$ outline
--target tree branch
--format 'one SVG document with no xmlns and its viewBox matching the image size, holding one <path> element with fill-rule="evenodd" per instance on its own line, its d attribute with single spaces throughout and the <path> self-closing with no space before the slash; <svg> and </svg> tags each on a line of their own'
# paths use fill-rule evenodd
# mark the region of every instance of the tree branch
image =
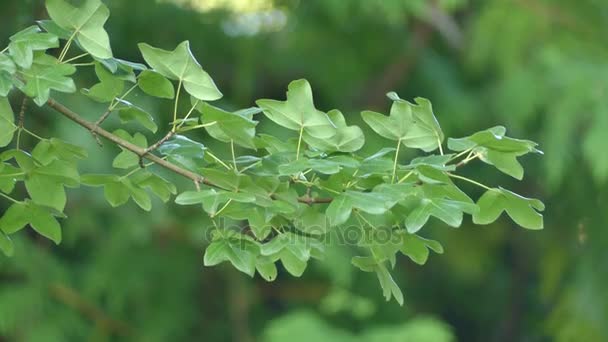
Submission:
<svg viewBox="0 0 608 342">
<path fill-rule="evenodd" d="M 204 176 L 182 168 L 163 159 L 142 148 L 123 139 L 109 132 L 95 124 L 86 120 L 65 106 L 51 98 L 47 101 L 47 105 L 56 111 L 84 128 L 101 136 L 117 145 L 134 153 L 142 158 L 144 158 L 166 169 L 191 180 L 198 187 L 200 183 L 211 187 L 229 191 L 217 185 L 204 178 Z M 331 202 L 334 198 L 314 198 L 302 197 L 297 200 L 301 203 L 312 204 L 326 204 Z"/>
<path fill-rule="evenodd" d="M 125 323 L 114 319 L 110 317 L 100 309 L 96 307 L 93 303 L 89 302 L 73 289 L 61 284 L 57 283 L 50 286 L 50 292 L 56 299 L 68 306 L 76 310 L 84 316 L 99 325 L 105 330 L 121 336 L 128 336 L 132 334 L 132 328 Z"/>
</svg>

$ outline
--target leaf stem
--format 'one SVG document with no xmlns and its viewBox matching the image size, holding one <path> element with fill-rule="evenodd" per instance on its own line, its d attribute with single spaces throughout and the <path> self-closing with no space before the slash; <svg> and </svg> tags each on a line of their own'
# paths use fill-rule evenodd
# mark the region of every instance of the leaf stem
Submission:
<svg viewBox="0 0 608 342">
<path fill-rule="evenodd" d="M 71 58 L 62 62 L 63 63 L 69 63 L 78 59 L 85 57 L 90 54 L 87 52 L 84 53 L 79 55 Z"/>
<path fill-rule="evenodd" d="M 0 196 L 16 204 L 23 203 L 19 201 L 14 199 L 11 197 L 7 195 L 2 192 L 0 192 Z"/>
<path fill-rule="evenodd" d="M 466 154 L 472 151 L 473 149 L 474 148 L 469 148 L 459 153 L 451 158 L 450 159 L 448 162 L 449 162 L 453 161 Z"/>
<path fill-rule="evenodd" d="M 304 126 L 302 124 L 299 133 L 299 137 L 297 147 L 296 156 L 296 160 L 299 160 L 299 158 L 301 146 L 303 135 Z"/>
<path fill-rule="evenodd" d="M 393 166 L 393 170 L 392 174 L 391 183 L 394 183 L 396 175 L 396 171 L 397 167 L 399 153 L 400 151 L 401 139 L 399 139 L 398 142 L 395 154 L 394 162 Z"/>
<path fill-rule="evenodd" d="M 401 184 L 402 183 L 414 173 L 413 169 L 412 171 L 408 172 L 405 176 L 400 179 L 399 178 L 398 184 Z"/>
<path fill-rule="evenodd" d="M 6 47 L 1 51 L 0 50 L 0 54 L 2 54 L 6 52 L 9 48 L 8 46 Z"/>
<path fill-rule="evenodd" d="M 444 151 L 443 150 L 441 141 L 439 137 L 437 137 L 437 140 L 440 153 L 443 157 L 444 154 Z"/>
<path fill-rule="evenodd" d="M 231 170 L 231 168 L 225 163 L 211 152 L 208 149 L 205 153 L 208 155 L 217 162 L 224 167 L 229 170 Z"/>
<path fill-rule="evenodd" d="M 176 124 L 177 118 L 177 112 L 178 108 L 179 100 L 180 95 L 182 86 L 182 80 L 180 79 L 177 90 L 175 100 L 173 118 L 173 124 L 172 131 L 175 132 L 176 132 L 177 126 L 177 122 Z"/>
<path fill-rule="evenodd" d="M 200 125 L 185 127 L 184 129 L 180 129 L 178 126 L 178 130 L 181 132 L 184 132 L 201 128 L 209 127 L 214 125 L 217 124 L 217 121 L 213 121 L 205 124 L 200 124 Z"/>
<path fill-rule="evenodd" d="M 70 47 L 73 40 L 78 32 L 78 30 L 75 30 L 69 38 L 61 52 L 58 59 L 60 63 L 64 61 L 63 60 L 65 57 Z"/>
<path fill-rule="evenodd" d="M 179 130 L 184 124 L 189 117 L 193 112 L 198 104 L 200 100 L 197 99 L 187 114 L 181 121 L 179 125 L 178 125 L 176 130 Z"/>
<path fill-rule="evenodd" d="M 44 138 L 43 138 L 27 129 L 28 128 L 23 127 L 22 130 L 26 133 L 35 138 L 39 140 L 48 140 Z"/>
<path fill-rule="evenodd" d="M 473 180 L 466 177 L 461 176 L 450 173 L 448 173 L 449 176 L 454 178 L 463 180 L 475 185 L 476 185 L 487 190 L 490 190 L 493 189 L 483 184 Z"/>
<path fill-rule="evenodd" d="M 215 217 L 222 213 L 232 202 L 232 199 L 229 199 L 223 207 L 219 209 L 216 213 L 211 216 L 214 217 Z"/>
<path fill-rule="evenodd" d="M 116 101 L 114 101 L 114 103 L 109 106 L 108 111 L 113 111 L 120 102 L 124 100 L 134 89 L 138 87 L 138 85 L 136 84 L 129 89 Z"/>
<path fill-rule="evenodd" d="M 78 63 L 70 64 L 75 67 L 92 66 L 96 64 L 93 62 L 88 62 L 86 63 Z"/>
<path fill-rule="evenodd" d="M 239 172 L 236 161 L 235 149 L 234 144 L 234 140 L 231 139 L 230 141 L 230 145 L 231 149 L 232 159 L 235 171 L 238 173 L 240 173 Z"/>
</svg>

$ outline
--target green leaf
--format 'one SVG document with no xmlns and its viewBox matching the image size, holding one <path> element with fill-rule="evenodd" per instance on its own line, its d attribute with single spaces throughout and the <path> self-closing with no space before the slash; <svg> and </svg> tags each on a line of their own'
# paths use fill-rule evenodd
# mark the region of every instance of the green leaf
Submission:
<svg viewBox="0 0 608 342">
<path fill-rule="evenodd" d="M 137 44 L 145 60 L 155 71 L 169 79 L 182 82 L 184 88 L 189 94 L 197 99 L 204 101 L 212 101 L 220 99 L 223 95 L 217 88 L 213 80 L 202 68 L 193 56 L 190 48 L 189 41 L 184 41 L 176 47 L 174 51 L 169 51 L 156 48 L 144 43 Z"/>
<path fill-rule="evenodd" d="M 0 249 L 6 256 L 10 257 L 14 255 L 14 247 L 11 239 L 5 234 L 0 230 Z"/>
<path fill-rule="evenodd" d="M 247 219 L 251 230 L 255 236 L 258 240 L 262 240 L 268 237 L 272 230 L 272 227 L 269 221 L 272 217 L 272 214 L 268 215 L 265 209 L 257 207 L 249 212 Z"/>
<path fill-rule="evenodd" d="M 113 161 L 112 166 L 116 168 L 127 169 L 139 165 L 139 156 L 131 151 L 121 147 L 122 152 L 118 154 Z M 127 132 L 121 129 L 114 131 L 114 134 L 119 136 L 124 139 L 140 147 L 145 148 L 147 147 L 147 141 L 146 137 L 142 134 L 138 132 L 132 136 Z"/>
<path fill-rule="evenodd" d="M 206 249 L 204 257 L 204 266 L 214 266 L 224 261 L 228 261 L 236 268 L 240 271 L 247 274 L 252 277 L 254 276 L 256 268 L 256 259 L 257 255 L 253 251 L 256 246 L 245 240 L 220 239 L 211 243 Z"/>
<path fill-rule="evenodd" d="M 334 198 L 333 201 L 329 205 L 325 213 L 329 222 L 332 227 L 337 226 L 343 224 L 347 221 L 351 214 L 353 205 L 351 199 L 346 195 L 342 194 Z"/>
<path fill-rule="evenodd" d="M 532 229 L 543 229 L 543 216 L 536 211 L 543 211 L 545 207 L 543 203 L 539 200 L 526 198 L 502 188 L 488 190 L 477 202 L 480 209 L 477 213 L 473 215 L 473 223 L 485 225 L 493 222 L 505 211 L 513 221 L 523 228 Z"/>
<path fill-rule="evenodd" d="M 134 202 L 142 209 L 146 211 L 150 211 L 152 207 L 151 199 L 147 192 L 131 182 L 129 179 L 122 179 L 121 181 L 124 186 L 130 191 L 130 195 Z"/>
<path fill-rule="evenodd" d="M 112 57 L 112 51 L 110 46 L 109 37 L 103 26 L 109 17 L 109 9 L 99 0 L 84 0 L 78 8 L 63 0 L 46 0 L 46 7 L 50 17 L 58 26 L 66 30 L 72 31 L 78 42 L 82 48 L 96 58 L 105 59 Z"/>
<path fill-rule="evenodd" d="M 358 126 L 347 126 L 346 122 L 342 113 L 338 110 L 332 110 L 327 113 L 327 115 L 331 121 L 336 127 L 337 130 L 335 135 L 330 138 L 326 139 L 317 138 L 306 133 L 305 140 L 306 141 L 319 150 L 327 152 L 353 152 L 357 151 L 363 147 L 365 140 L 363 132 Z"/>
<path fill-rule="evenodd" d="M 0 220 L 0 230 L 6 234 L 12 234 L 20 230 L 29 223 L 34 230 L 58 244 L 61 242 L 61 228 L 55 216 L 58 215 L 53 209 L 30 202 L 23 203 L 19 202 L 12 205 L 4 214 Z"/>
<path fill-rule="evenodd" d="M 348 190 L 345 194 L 349 199 L 352 204 L 352 207 L 373 215 L 380 215 L 385 213 L 391 209 L 399 200 L 399 198 L 388 193 L 372 192 L 361 192 Z"/>
<path fill-rule="evenodd" d="M 3 70 L 0 70 L 0 97 L 5 97 L 9 94 L 13 87 L 13 79 L 11 75 L 7 72 Z"/>
<path fill-rule="evenodd" d="M 208 125 L 205 129 L 213 138 L 223 142 L 229 143 L 231 141 L 241 146 L 248 148 L 255 149 L 256 147 L 254 143 L 255 129 L 257 121 L 252 120 L 253 114 L 258 112 L 258 110 L 254 111 L 238 112 L 232 113 L 213 106 L 206 103 L 199 103 L 196 108 L 202 115 L 201 119 L 202 123 Z"/>
<path fill-rule="evenodd" d="M 405 255 L 408 256 L 411 260 L 420 265 L 424 265 L 428 259 L 429 254 L 429 250 L 433 250 L 437 253 L 442 254 L 443 252 L 443 248 L 440 243 L 436 241 L 423 238 L 417 235 L 411 234 L 403 234 L 403 240 L 399 250 Z"/>
<path fill-rule="evenodd" d="M 21 182 L 24 178 L 23 173 L 21 169 L 9 164 L 0 163 L 0 191 L 1 191 L 7 194 L 12 192 L 18 179 Z"/>
<path fill-rule="evenodd" d="M 323 174 L 329 175 L 338 173 L 342 168 L 341 163 L 328 159 L 311 159 L 301 158 L 301 159 L 290 161 L 289 163 L 281 165 L 278 168 L 279 175 L 296 175 L 309 169 L 316 171 Z"/>
<path fill-rule="evenodd" d="M 15 63 L 24 69 L 29 69 L 32 64 L 34 55 L 32 51 L 44 51 L 51 48 L 55 48 L 59 46 L 59 42 L 57 36 L 49 33 L 40 33 L 40 29 L 36 26 L 31 26 L 10 37 L 9 52 Z"/>
<path fill-rule="evenodd" d="M 427 99 L 421 98 L 415 98 L 416 105 L 401 99 L 394 93 L 389 93 L 389 97 L 394 101 L 389 117 L 379 113 L 370 111 L 365 111 L 361 114 L 364 121 L 378 134 L 388 139 L 398 141 L 411 148 L 419 148 L 426 152 L 432 151 L 438 148 L 444 138 L 443 133 L 433 113 L 431 104 Z"/>
<path fill-rule="evenodd" d="M 88 155 L 87 151 L 81 147 L 61 140 L 56 138 L 50 138 L 52 139 L 43 140 L 38 143 L 32 151 L 32 156 L 44 165 L 48 165 L 55 160 L 61 160 L 69 162 L 76 162 L 82 159 L 86 159 Z"/>
<path fill-rule="evenodd" d="M 536 148 L 537 144 L 531 141 L 511 138 L 505 136 L 506 130 L 503 126 L 498 126 L 479 132 L 467 137 L 456 139 L 449 138 L 448 142 L 448 146 L 451 150 L 459 152 L 471 149 L 475 153 L 479 155 L 481 160 L 488 164 L 493 165 L 502 172 L 511 176 L 519 180 L 523 179 L 524 171 L 517 158 L 529 153 L 543 153 Z"/>
<path fill-rule="evenodd" d="M 34 102 L 39 106 L 43 106 L 49 98 L 51 90 L 68 93 L 72 93 L 76 91 L 76 87 L 72 79 L 66 76 L 72 75 L 76 72 L 76 68 L 68 64 L 60 64 L 56 58 L 43 54 L 35 56 L 32 66 L 29 70 L 22 71 L 26 84 L 23 90 L 28 96 L 34 98 Z"/>
<path fill-rule="evenodd" d="M 206 147 L 201 143 L 192 140 L 184 136 L 180 135 L 176 135 L 161 145 L 158 150 L 161 154 L 171 156 L 178 155 L 182 157 L 193 159 L 203 159 Z"/>
<path fill-rule="evenodd" d="M 259 256 L 256 261 L 256 269 L 259 274 L 263 278 L 267 281 L 273 281 L 276 279 L 278 272 L 274 261 L 267 257 Z"/>
<path fill-rule="evenodd" d="M 30 208 L 24 203 L 20 203 L 13 204 L 5 211 L 3 215 L 0 219 L 0 230 L 6 234 L 12 234 L 24 228 L 29 222 L 30 214 L 29 212 Z"/>
<path fill-rule="evenodd" d="M 375 272 L 382 288 L 384 297 L 388 302 L 393 296 L 401 306 L 404 302 L 403 295 L 397 284 L 396 284 L 385 265 L 383 263 L 379 263 L 371 257 L 363 257 L 357 256 L 352 258 L 352 264 L 365 272 Z"/>
<path fill-rule="evenodd" d="M 298 219 L 294 221 L 294 226 L 301 231 L 308 234 L 313 235 L 324 235 L 327 231 L 327 219 L 324 213 L 319 212 L 317 209 L 311 206 L 303 205 L 301 212 Z"/>
<path fill-rule="evenodd" d="M 56 36 L 61 39 L 67 40 L 71 37 L 71 32 L 68 30 L 64 29 L 57 25 L 54 21 L 50 20 L 40 20 L 36 22 L 39 26 L 47 32 Z"/>
<path fill-rule="evenodd" d="M 263 109 L 264 114 L 271 120 L 279 125 L 292 130 L 305 133 L 304 137 L 306 142 L 315 148 L 315 140 L 307 139 L 310 137 L 321 139 L 332 138 L 336 133 L 336 127 L 326 114 L 316 109 L 313 102 L 312 90 L 308 81 L 302 79 L 290 83 L 288 87 L 287 97 L 287 101 L 282 101 L 263 99 L 256 101 L 256 104 Z"/>
<path fill-rule="evenodd" d="M 66 202 L 67 201 L 64 187 L 60 180 L 56 179 L 55 177 L 34 173 L 25 179 L 25 186 L 27 191 L 33 201 L 37 204 L 53 208 L 63 212 Z"/>
<path fill-rule="evenodd" d="M 97 61 L 95 64 L 95 72 L 100 82 L 94 85 L 89 89 L 82 89 L 81 91 L 88 97 L 97 102 L 103 103 L 107 103 L 112 101 L 123 93 L 124 89 L 124 81 L 110 72 Z"/>
<path fill-rule="evenodd" d="M 13 139 L 14 133 L 17 128 L 14 123 L 14 116 L 12 108 L 7 98 L 3 97 L 0 97 L 0 147 L 4 147 L 8 145 Z"/>
<path fill-rule="evenodd" d="M 126 203 L 130 198 L 131 194 L 128 188 L 124 186 L 121 182 L 118 181 L 114 182 L 109 182 L 105 184 L 104 189 L 104 193 L 105 197 L 109 204 L 113 207 L 117 207 L 122 205 Z"/>
<path fill-rule="evenodd" d="M 127 101 L 119 99 L 117 100 L 120 104 L 117 109 L 121 123 L 125 123 L 133 121 L 137 121 L 139 123 L 145 128 L 149 130 L 155 134 L 158 128 L 151 114 Z"/>
<path fill-rule="evenodd" d="M 61 243 L 62 237 L 61 226 L 53 215 L 49 210 L 37 205 L 30 204 L 29 217 L 30 224 L 33 229 L 41 235 L 51 240 L 57 244 Z"/>
<path fill-rule="evenodd" d="M 292 252 L 288 250 L 284 250 L 284 251 L 280 253 L 280 258 L 281 262 L 287 271 L 292 275 L 296 277 L 300 277 L 304 272 L 307 266 L 307 262 L 300 259 L 295 256 Z"/>
<path fill-rule="evenodd" d="M 151 191 L 164 202 L 166 202 L 170 199 L 171 195 L 175 195 L 177 192 L 176 186 L 174 184 L 159 176 L 148 172 L 140 172 L 131 177 L 132 182 L 136 185 L 141 188 L 146 188 Z"/>
<path fill-rule="evenodd" d="M 283 265 L 289 273 L 296 277 L 300 277 L 307 267 L 307 263 L 311 256 L 311 251 L 317 240 L 288 232 L 286 233 L 280 234 L 269 242 L 261 246 L 261 255 L 269 257 L 276 261 L 280 259 Z"/>
<path fill-rule="evenodd" d="M 138 85 L 141 90 L 147 94 L 156 97 L 160 98 L 173 99 L 175 96 L 175 90 L 173 84 L 166 78 L 162 75 L 157 72 L 150 70 L 146 70 L 139 74 L 138 81 Z"/>
<path fill-rule="evenodd" d="M 96 187 L 99 186 L 103 186 L 106 184 L 119 181 L 119 176 L 114 175 L 100 174 L 87 174 L 81 176 L 81 180 L 82 184 L 84 184 L 88 186 L 92 186 Z"/>
</svg>

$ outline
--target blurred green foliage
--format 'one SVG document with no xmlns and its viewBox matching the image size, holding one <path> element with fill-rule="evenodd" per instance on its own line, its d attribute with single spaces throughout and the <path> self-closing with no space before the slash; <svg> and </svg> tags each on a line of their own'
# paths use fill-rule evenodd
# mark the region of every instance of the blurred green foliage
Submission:
<svg viewBox="0 0 608 342">
<path fill-rule="evenodd" d="M 194 52 L 225 94 L 224 108 L 245 108 L 256 98 L 281 98 L 289 80 L 305 77 L 314 84 L 319 109 L 339 105 L 350 123 L 360 119 L 354 108 L 384 109 L 386 91 L 395 90 L 405 99 L 421 96 L 431 99 L 445 132 L 454 137 L 501 123 L 511 128 L 512 136 L 524 136 L 539 142 L 545 158 L 526 158 L 527 171 L 525 181 L 508 183 L 505 187 L 544 198 L 547 205 L 545 230 L 537 233 L 517 230 L 506 218 L 485 229 L 466 224 L 457 232 L 436 221 L 431 224 L 432 237 L 446 246 L 446 255 L 432 257 L 423 269 L 403 258 L 399 259 L 395 277 L 404 287 L 406 307 L 383 302 L 373 275 L 356 273 L 345 265 L 353 254 L 348 247 L 332 250 L 323 264 L 315 264 L 303 279 L 294 279 L 282 273 L 273 285 L 235 273 L 230 268 L 206 269 L 201 265 L 207 222 L 197 211 L 154 203 L 153 213 L 143 213 L 132 203 L 118 210 L 107 207 L 100 192 L 69 189 L 72 200 L 68 202 L 63 244 L 58 247 L 26 234 L 16 239 L 16 257 L 0 260 L 0 337 L 18 341 L 115 340 L 251 340 L 318 339 L 421 341 L 461 340 L 608 341 L 607 255 L 608 157 L 604 133 L 608 131 L 608 19 L 608 7 L 603 0 L 374 1 L 364 0 L 277 0 L 270 6 L 245 13 L 220 7 L 202 13 L 186 0 L 178 7 L 170 1 L 107 1 L 112 13 L 107 26 L 116 56 L 141 61 L 135 43 L 144 42 L 167 49 L 188 38 Z M 64 120 L 38 115 L 26 124 L 45 135 L 56 135 L 87 148 L 94 157 L 85 167 L 91 171 L 109 170 L 118 149 L 109 146 L 99 149 L 90 135 Z M 5 46 L 11 34 L 45 16 L 42 0 L 4 0 L 0 17 L 0 46 Z M 465 171 L 493 185 L 502 176 L 469 165 Z M 67 96 L 63 100 L 86 115 L 92 103 Z M 169 105 L 152 102 L 143 104 L 154 113 L 170 112 Z M 365 148 L 371 153 L 387 142 L 369 139 Z M 162 126 L 171 119 L 165 117 L 156 119 Z M 422 317 L 429 313 L 444 323 Z"/>
</svg>

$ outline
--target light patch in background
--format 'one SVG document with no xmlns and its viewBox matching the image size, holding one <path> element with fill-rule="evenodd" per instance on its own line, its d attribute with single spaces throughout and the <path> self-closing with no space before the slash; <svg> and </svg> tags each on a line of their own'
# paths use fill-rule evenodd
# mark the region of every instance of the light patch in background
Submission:
<svg viewBox="0 0 608 342">
<path fill-rule="evenodd" d="M 213 10 L 223 9 L 238 13 L 256 12 L 261 11 L 269 10 L 273 8 L 273 0 L 160 0 L 164 2 L 172 2 L 179 5 L 190 7 L 201 12 L 207 12 Z"/>
<path fill-rule="evenodd" d="M 287 24 L 287 15 L 283 11 L 276 9 L 235 15 L 223 23 L 222 27 L 225 33 L 230 36 L 253 36 L 259 34 L 259 33 L 280 31 Z"/>
<path fill-rule="evenodd" d="M 273 0 L 159 0 L 165 2 L 171 2 L 181 6 L 191 8 L 200 12 L 207 12 L 215 10 L 225 10 L 232 12 L 232 16 L 223 22 L 222 27 L 226 35 L 235 37 L 242 36 L 254 36 L 261 33 L 274 32 L 279 31 L 287 25 L 287 15 L 284 11 L 274 7 Z"/>
</svg>

